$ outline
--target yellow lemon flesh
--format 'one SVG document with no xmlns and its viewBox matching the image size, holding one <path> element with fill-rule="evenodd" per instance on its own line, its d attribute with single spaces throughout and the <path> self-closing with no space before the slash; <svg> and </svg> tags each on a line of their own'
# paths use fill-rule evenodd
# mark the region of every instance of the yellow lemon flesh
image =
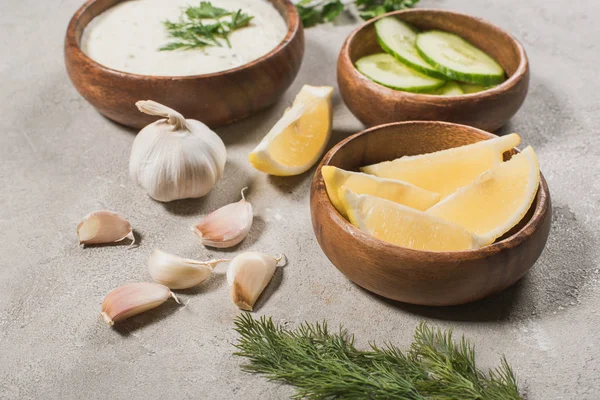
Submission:
<svg viewBox="0 0 600 400">
<path fill-rule="evenodd" d="M 520 143 L 520 137 L 516 133 L 505 136 L 479 142 L 464 146 L 422 155 L 401 157 L 395 160 L 375 164 L 360 168 L 363 172 L 385 178 L 400 180 L 440 194 L 442 199 L 454 192 L 459 188 L 469 184 L 485 171 L 503 162 L 503 153 L 513 148 Z"/>
<path fill-rule="evenodd" d="M 331 99 L 334 88 L 327 86 L 318 87 L 305 85 L 297 95 L 292 107 L 288 108 L 282 117 L 249 155 L 249 161 L 256 169 L 272 175 L 283 176 L 297 175 L 306 171 L 319 160 L 330 137 L 332 121 L 332 106 Z"/>
<path fill-rule="evenodd" d="M 460 225 L 470 232 L 481 237 L 484 245 L 491 243 L 515 226 L 526 214 L 533 202 L 538 189 L 540 176 L 537 156 L 531 147 L 528 147 L 519 154 L 514 155 L 509 161 L 499 164 L 490 170 L 483 173 L 471 184 L 459 190 L 428 210 L 427 214 L 438 217 Z"/>
<path fill-rule="evenodd" d="M 365 232 L 381 240 L 397 245 L 417 250 L 438 251 L 456 251 L 473 249 L 480 246 L 479 238 L 467 231 L 461 226 L 426 213 L 394 202 L 366 194 L 358 195 L 346 188 L 343 192 L 349 218 L 351 223 Z"/>
<path fill-rule="evenodd" d="M 412 208 L 425 211 L 439 201 L 440 195 L 404 182 L 382 178 L 357 172 L 346 171 L 333 166 L 323 166 L 321 170 L 329 197 L 332 203 L 342 216 L 349 218 L 346 210 L 346 206 L 343 200 L 342 186 L 349 189 L 356 194 L 368 194 L 402 204 Z"/>
</svg>

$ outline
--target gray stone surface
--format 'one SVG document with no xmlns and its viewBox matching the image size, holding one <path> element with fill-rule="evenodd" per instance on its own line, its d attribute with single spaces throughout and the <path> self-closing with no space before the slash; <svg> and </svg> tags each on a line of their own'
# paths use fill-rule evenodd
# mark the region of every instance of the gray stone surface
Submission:
<svg viewBox="0 0 600 400">
<path fill-rule="evenodd" d="M 596 1 L 521 0 L 422 0 L 422 6 L 452 9 L 483 17 L 512 32 L 526 47 L 532 66 L 531 91 L 522 109 L 503 131 L 518 131 L 536 150 L 553 195 L 554 218 L 550 241 L 534 269 L 517 285 L 494 297 L 471 305 L 448 308 L 426 308 L 388 302 L 359 289 L 335 269 L 321 252 L 311 230 L 308 198 L 311 173 L 288 179 L 268 177 L 251 169 L 245 156 L 275 122 L 303 83 L 335 85 L 335 61 L 341 44 L 354 25 L 329 25 L 307 30 L 305 62 L 295 83 L 280 102 L 267 111 L 235 126 L 219 129 L 229 151 L 225 177 L 207 198 L 164 205 L 150 200 L 127 176 L 128 156 L 134 133 L 103 118 L 73 90 L 63 67 L 62 40 L 68 20 L 82 1 L 3 0 L 0 15 L 0 189 L 0 398 L 99 399 L 210 398 L 280 399 L 293 393 L 291 389 L 239 371 L 239 360 L 232 356 L 232 321 L 239 311 L 231 304 L 222 268 L 206 284 L 180 294 L 185 307 L 168 304 L 111 330 L 99 318 L 100 302 L 109 290 L 124 283 L 150 280 L 144 263 L 155 247 L 186 256 L 204 258 L 233 254 L 201 249 L 188 227 L 217 206 L 237 200 L 241 187 L 250 186 L 249 199 L 255 206 L 257 220 L 250 236 L 235 252 L 251 249 L 288 254 L 290 265 L 278 273 L 256 313 L 293 325 L 327 318 L 333 326 L 342 323 L 358 336 L 361 346 L 369 339 L 407 344 L 418 321 L 427 320 L 469 336 L 476 342 L 481 366 L 493 366 L 502 353 L 510 360 L 529 399 L 600 399 L 600 341 L 598 337 L 600 289 L 600 202 L 598 68 L 600 61 L 598 6 Z M 124 246 L 84 248 L 77 245 L 75 228 L 80 218 L 94 209 L 112 209 L 127 216 L 141 237 L 140 247 L 129 250 Z M 362 128 L 336 96 L 333 142 Z"/>
</svg>

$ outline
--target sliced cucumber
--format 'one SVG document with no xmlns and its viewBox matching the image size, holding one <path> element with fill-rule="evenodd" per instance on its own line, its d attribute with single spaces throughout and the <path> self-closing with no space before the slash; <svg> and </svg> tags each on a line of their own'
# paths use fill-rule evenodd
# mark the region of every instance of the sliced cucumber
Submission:
<svg viewBox="0 0 600 400">
<path fill-rule="evenodd" d="M 440 79 L 446 79 L 445 75 L 440 72 L 433 67 L 419 55 L 415 45 L 417 35 L 417 31 L 410 25 L 394 17 L 387 17 L 379 20 L 374 24 L 378 41 L 383 50 L 397 58 L 398 60 L 412 68 L 426 75 Z"/>
<path fill-rule="evenodd" d="M 435 90 L 432 94 L 435 94 L 445 96 L 455 96 L 464 94 L 464 92 L 461 87 L 457 82 L 453 81 L 448 81 L 448 82 L 439 88 Z"/>
<path fill-rule="evenodd" d="M 429 92 L 443 85 L 445 81 L 427 76 L 405 65 L 392 56 L 386 53 L 380 53 L 372 55 L 366 56 L 360 59 L 356 63 L 356 68 L 363 74 L 373 81 L 390 88 L 400 90 L 419 93 L 424 92 Z"/>
<path fill-rule="evenodd" d="M 485 86 L 477 84 L 473 84 L 461 82 L 460 86 L 465 94 L 468 94 L 480 92 L 488 89 L 494 86 Z"/>
<path fill-rule="evenodd" d="M 503 68 L 493 59 L 485 53 L 458 36 L 450 33 L 439 31 L 428 31 L 417 35 L 416 47 L 420 55 L 429 63 L 449 78 L 461 81 L 488 86 L 504 81 L 505 75 Z"/>
</svg>

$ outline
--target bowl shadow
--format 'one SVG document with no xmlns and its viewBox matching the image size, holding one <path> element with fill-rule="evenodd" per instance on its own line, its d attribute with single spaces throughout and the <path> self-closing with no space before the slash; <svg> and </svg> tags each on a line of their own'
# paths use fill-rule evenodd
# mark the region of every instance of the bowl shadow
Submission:
<svg viewBox="0 0 600 400">
<path fill-rule="evenodd" d="M 474 302 L 461 305 L 451 306 L 425 306 L 400 302 L 386 298 L 370 292 L 365 289 L 361 288 L 362 291 L 366 292 L 378 302 L 410 314 L 417 315 L 431 319 L 437 320 L 458 321 L 470 321 L 489 322 L 510 319 L 511 313 L 522 294 L 524 283 L 528 278 L 526 276 L 510 287 L 501 292 L 480 300 Z"/>
<path fill-rule="evenodd" d="M 564 140 L 564 133 L 577 127 L 576 129 L 585 129 L 577 117 L 578 110 L 561 101 L 559 96 L 552 90 L 552 83 L 533 74 L 531 78 L 528 95 L 518 113 L 514 116 L 502 127 L 494 133 L 500 136 L 514 132 L 519 132 L 523 140 L 520 148 L 530 144 L 537 151 L 541 150 L 550 142 L 556 140 Z M 543 123 L 540 123 L 540 116 L 543 116 Z"/>
<path fill-rule="evenodd" d="M 113 120 L 101 113 L 94 107 L 94 110 L 103 118 L 110 124 L 117 128 L 121 131 L 136 136 L 139 132 L 141 130 L 130 127 L 119 122 Z M 160 119 L 160 117 L 156 117 L 156 120 Z"/>
<path fill-rule="evenodd" d="M 592 284 L 597 267 L 593 257 L 593 236 L 583 223 L 579 222 L 576 215 L 566 205 L 554 205 L 552 215 L 552 226 L 546 247 L 533 267 L 523 278 L 507 289 L 486 298 L 470 303 L 454 306 L 421 306 L 391 300 L 360 288 L 379 303 L 408 313 L 436 320 L 485 322 L 530 319 L 559 313 L 579 305 Z"/>
</svg>

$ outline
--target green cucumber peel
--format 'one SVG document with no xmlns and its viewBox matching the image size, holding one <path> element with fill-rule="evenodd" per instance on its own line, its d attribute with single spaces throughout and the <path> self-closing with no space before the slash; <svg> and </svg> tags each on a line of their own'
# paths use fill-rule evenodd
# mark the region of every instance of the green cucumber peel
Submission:
<svg viewBox="0 0 600 400">
<path fill-rule="evenodd" d="M 457 35 L 441 31 L 433 30 L 417 35 L 416 48 L 420 56 L 431 65 L 448 78 L 455 80 L 473 84 L 477 84 L 485 86 L 492 86 L 504 82 L 505 78 L 505 73 L 503 69 L 501 74 L 485 74 L 462 72 L 452 68 L 450 68 L 438 62 L 423 49 L 419 39 L 423 37 L 424 34 L 434 34 L 437 32 L 446 35 L 451 35 L 456 37 L 463 41 L 468 45 L 474 48 L 488 57 L 497 64 L 498 63 L 488 55 L 479 49 Z"/>
<path fill-rule="evenodd" d="M 372 81 L 386 87 L 396 90 L 417 93 L 429 93 L 442 86 L 446 83 L 445 81 L 430 77 L 419 72 L 405 65 L 392 56 L 386 53 L 380 53 L 363 57 L 356 62 L 355 66 L 359 72 Z M 380 67 L 382 63 L 388 63 L 390 68 L 386 70 Z M 411 79 L 414 80 L 411 84 Z"/>
<path fill-rule="evenodd" d="M 425 75 L 438 79 L 447 80 L 446 76 L 428 64 L 428 62 L 418 55 L 416 48 L 416 43 L 411 43 L 415 51 L 414 55 L 419 56 L 422 60 L 424 65 L 416 63 L 403 56 L 400 51 L 394 50 L 391 45 L 386 43 L 385 35 L 385 31 L 389 32 L 396 26 L 389 27 L 384 25 L 390 20 L 394 20 L 399 26 L 399 31 L 404 28 L 414 33 L 415 42 L 419 31 L 411 25 L 394 17 L 387 17 L 377 21 L 374 25 L 377 39 L 380 46 L 385 52 L 395 57 L 399 61 Z"/>
</svg>

